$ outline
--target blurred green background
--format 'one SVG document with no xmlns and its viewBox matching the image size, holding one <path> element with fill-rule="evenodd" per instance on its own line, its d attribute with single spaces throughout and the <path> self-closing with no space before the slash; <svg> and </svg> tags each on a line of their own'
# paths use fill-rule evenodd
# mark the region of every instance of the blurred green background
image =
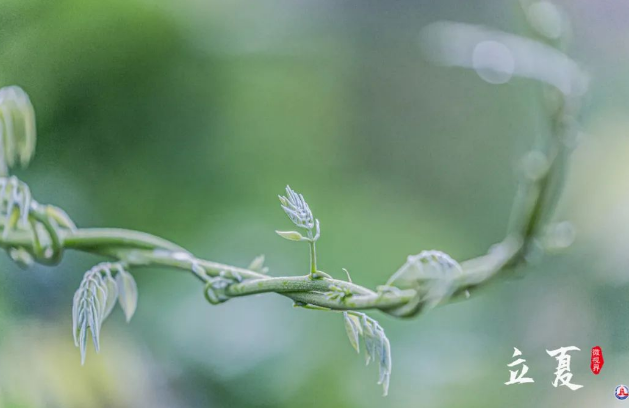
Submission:
<svg viewBox="0 0 629 408">
<path fill-rule="evenodd" d="M 19 84 L 29 93 L 38 115 L 38 155 L 28 170 L 19 172 L 38 200 L 63 207 L 80 226 L 120 226 L 165 236 L 207 259 L 245 266 L 258 254 L 265 254 L 271 275 L 295 275 L 307 272 L 307 248 L 281 240 L 273 231 L 290 225 L 276 199 L 287 183 L 304 194 L 322 225 L 319 267 L 339 278 L 346 267 L 356 282 L 372 287 L 383 283 L 407 258 L 423 249 L 440 249 L 461 260 L 480 254 L 504 236 L 516 185 L 518 160 L 533 144 L 544 127 L 537 84 L 518 78 L 498 87 L 482 81 L 474 71 L 431 66 L 419 48 L 419 31 L 432 21 L 449 20 L 479 24 L 518 34 L 528 33 L 516 1 L 321 1 L 1 0 L 0 5 L 0 86 Z M 560 1 L 572 24 L 569 54 L 588 71 L 592 79 L 582 122 L 582 134 L 557 216 L 574 222 L 579 238 L 568 251 L 525 269 L 520 278 L 493 284 L 463 301 L 402 322 L 374 312 L 392 342 L 393 366 L 390 395 L 382 399 L 376 370 L 350 349 L 340 316 L 292 308 L 290 300 L 272 295 L 243 298 L 215 307 L 207 304 L 197 281 L 185 273 L 149 269 L 136 272 L 140 293 L 139 310 L 129 326 L 118 310 L 105 322 L 99 356 L 91 348 L 84 368 L 71 337 L 71 300 L 83 273 L 100 259 L 69 252 L 59 267 L 20 270 L 3 256 L 0 277 L 0 407 L 498 407 L 615 406 L 614 387 L 629 382 L 629 330 L 624 326 L 629 275 L 629 195 L 625 177 L 629 169 L 629 81 L 625 80 L 629 62 L 629 2 Z M 586 386 L 577 392 L 551 386 L 556 363 L 544 350 L 572 345 L 582 348 L 572 359 L 573 382 Z M 535 384 L 505 387 L 514 345 L 523 352 Z M 589 370 L 589 351 L 600 344 L 607 364 L 596 378 Z"/>
</svg>

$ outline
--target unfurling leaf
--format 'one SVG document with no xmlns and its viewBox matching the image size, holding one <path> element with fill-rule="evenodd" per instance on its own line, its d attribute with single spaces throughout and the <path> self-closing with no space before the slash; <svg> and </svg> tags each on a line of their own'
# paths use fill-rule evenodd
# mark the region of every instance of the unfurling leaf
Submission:
<svg viewBox="0 0 629 408">
<path fill-rule="evenodd" d="M 118 301 L 125 315 L 127 323 L 129 322 L 134 314 L 137 306 L 138 292 L 136 283 L 132 275 L 124 270 L 122 267 L 119 267 L 116 279 L 118 286 Z"/>
<path fill-rule="evenodd" d="M 81 363 L 84 364 L 86 354 L 88 330 L 90 331 L 96 352 L 100 351 L 100 330 L 103 322 L 114 307 L 117 295 L 117 285 L 111 274 L 111 269 L 113 265 L 108 263 L 102 263 L 89 270 L 84 276 L 79 288 L 75 293 L 73 301 L 72 320 L 73 318 L 73 335 L 75 345 L 80 348 L 81 356 Z"/>
<path fill-rule="evenodd" d="M 359 353 L 360 352 L 359 337 L 362 336 L 362 329 L 360 325 L 360 320 L 355 316 L 344 312 L 345 327 L 350 343 L 355 350 Z"/>
<path fill-rule="evenodd" d="M 283 238 L 293 241 L 300 241 L 304 239 L 304 238 L 299 232 L 293 231 L 276 231 L 277 234 Z"/>
<path fill-rule="evenodd" d="M 304 229 L 311 230 L 315 227 L 315 220 L 311 211 L 303 196 L 303 195 L 297 193 L 288 186 L 286 188 L 286 197 L 282 196 L 278 196 L 284 211 L 294 224 L 299 227 Z"/>
<path fill-rule="evenodd" d="M 359 338 L 362 337 L 365 348 L 366 363 L 368 364 L 372 361 L 377 362 L 379 367 L 379 382 L 383 387 L 385 397 L 388 393 L 392 365 L 391 354 L 389 341 L 384 331 L 377 321 L 362 313 L 353 311 L 343 312 L 345 323 L 345 327 L 351 344 L 353 348 L 359 351 Z"/>
</svg>

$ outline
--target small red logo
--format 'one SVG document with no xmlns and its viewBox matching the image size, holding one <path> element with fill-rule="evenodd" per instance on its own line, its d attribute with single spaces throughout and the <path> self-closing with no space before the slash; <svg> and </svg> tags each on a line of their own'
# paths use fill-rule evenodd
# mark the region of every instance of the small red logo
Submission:
<svg viewBox="0 0 629 408">
<path fill-rule="evenodd" d="M 591 369 L 593 373 L 593 374 L 598 375 L 602 369 L 604 364 L 604 360 L 602 350 L 600 346 L 596 346 L 592 348 L 591 355 Z"/>
</svg>

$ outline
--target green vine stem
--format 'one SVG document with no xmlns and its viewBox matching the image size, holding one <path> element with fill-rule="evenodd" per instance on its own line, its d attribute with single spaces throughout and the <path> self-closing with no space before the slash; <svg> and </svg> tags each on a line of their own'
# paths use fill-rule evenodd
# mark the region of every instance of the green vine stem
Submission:
<svg viewBox="0 0 629 408">
<path fill-rule="evenodd" d="M 406 317 L 413 315 L 400 312 L 400 308 L 417 297 L 417 289 L 408 289 L 397 292 L 380 293 L 354 283 L 325 277 L 313 280 L 310 275 L 301 276 L 273 277 L 248 269 L 197 258 L 180 246 L 159 237 L 139 231 L 108 228 L 88 228 L 66 229 L 52 226 L 47 217 L 34 202 L 29 217 L 48 226 L 50 236 L 55 242 L 54 258 L 45 262 L 54 264 L 60 260 L 62 248 L 92 253 L 123 261 L 131 268 L 137 267 L 160 266 L 170 267 L 193 273 L 196 277 L 207 283 L 211 277 L 219 277 L 221 273 L 237 273 L 244 281 L 230 285 L 225 294 L 230 297 L 238 297 L 262 293 L 274 292 L 300 302 L 336 310 L 378 309 L 393 316 Z M 488 254 L 462 262 L 463 274 L 457 281 L 459 291 L 467 290 L 485 284 L 500 272 L 523 261 L 535 237 L 536 226 L 542 211 L 549 212 L 550 208 L 541 206 L 548 191 L 549 181 L 557 167 L 552 158 L 547 173 L 533 183 L 526 181 L 526 190 L 523 196 L 534 194 L 536 198 L 523 211 L 527 221 L 521 231 L 511 231 L 505 240 L 494 246 Z M 21 248 L 36 256 L 39 251 L 30 231 L 12 230 L 0 238 L 0 244 L 4 249 Z M 352 296 L 334 300 L 329 299 L 324 295 L 334 286 L 347 289 Z M 0 225 L 5 229 L 5 221 L 0 220 Z"/>
</svg>

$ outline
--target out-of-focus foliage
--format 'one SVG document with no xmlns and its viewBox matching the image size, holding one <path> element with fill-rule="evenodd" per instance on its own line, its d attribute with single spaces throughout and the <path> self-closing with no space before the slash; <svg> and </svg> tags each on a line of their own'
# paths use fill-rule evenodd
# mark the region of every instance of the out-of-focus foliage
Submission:
<svg viewBox="0 0 629 408">
<path fill-rule="evenodd" d="M 0 3 L 0 86 L 19 84 L 28 92 L 37 112 L 38 153 L 28 172 L 21 174 L 42 201 L 59 204 L 83 226 L 124 226 L 167 236 L 205 257 L 245 266 L 258 254 L 266 253 L 266 268 L 283 275 L 308 273 L 306 246 L 288 245 L 272 232 L 286 221 L 272 194 L 288 183 L 308 192 L 310 206 L 325 223 L 325 234 L 317 244 L 321 268 L 341 275 L 344 266 L 372 288 L 385 282 L 407 254 L 436 247 L 461 260 L 477 254 L 504 235 L 516 183 L 516 160 L 548 129 L 539 108 L 540 92 L 530 81 L 513 77 L 503 85 L 488 84 L 472 71 L 432 66 L 422 56 L 419 38 L 422 28 L 441 19 L 476 24 L 519 35 L 530 36 L 516 2 L 394 2 L 182 1 L 8 0 Z M 335 316 L 291 310 L 280 296 L 240 299 L 215 307 L 206 304 L 190 276 L 150 269 L 138 273 L 143 292 L 132 328 L 115 329 L 125 321 L 123 313 L 113 311 L 102 343 L 108 353 L 90 356 L 90 364 L 82 368 L 69 331 L 70 298 L 95 258 L 68 253 L 60 267 L 23 270 L 3 261 L 0 277 L 0 407 L 212 406 L 335 407 L 402 406 L 520 406 L 597 405 L 611 397 L 629 358 L 629 332 L 623 325 L 627 296 L 629 197 L 624 188 L 629 152 L 626 112 L 629 107 L 627 4 L 579 1 L 558 3 L 572 24 L 569 54 L 591 74 L 590 95 L 559 218 L 574 220 L 578 240 L 568 252 L 488 288 L 467 301 L 434 310 L 416 320 L 400 321 L 374 315 L 387 329 L 396 363 L 387 399 L 381 399 L 370 372 L 351 353 Z M 543 350 L 567 345 L 602 346 L 607 362 L 601 377 L 589 374 L 587 351 L 573 355 L 574 381 L 586 387 L 572 394 L 552 387 L 554 363 Z M 536 390 L 504 386 L 513 346 L 525 352 Z"/>
</svg>

